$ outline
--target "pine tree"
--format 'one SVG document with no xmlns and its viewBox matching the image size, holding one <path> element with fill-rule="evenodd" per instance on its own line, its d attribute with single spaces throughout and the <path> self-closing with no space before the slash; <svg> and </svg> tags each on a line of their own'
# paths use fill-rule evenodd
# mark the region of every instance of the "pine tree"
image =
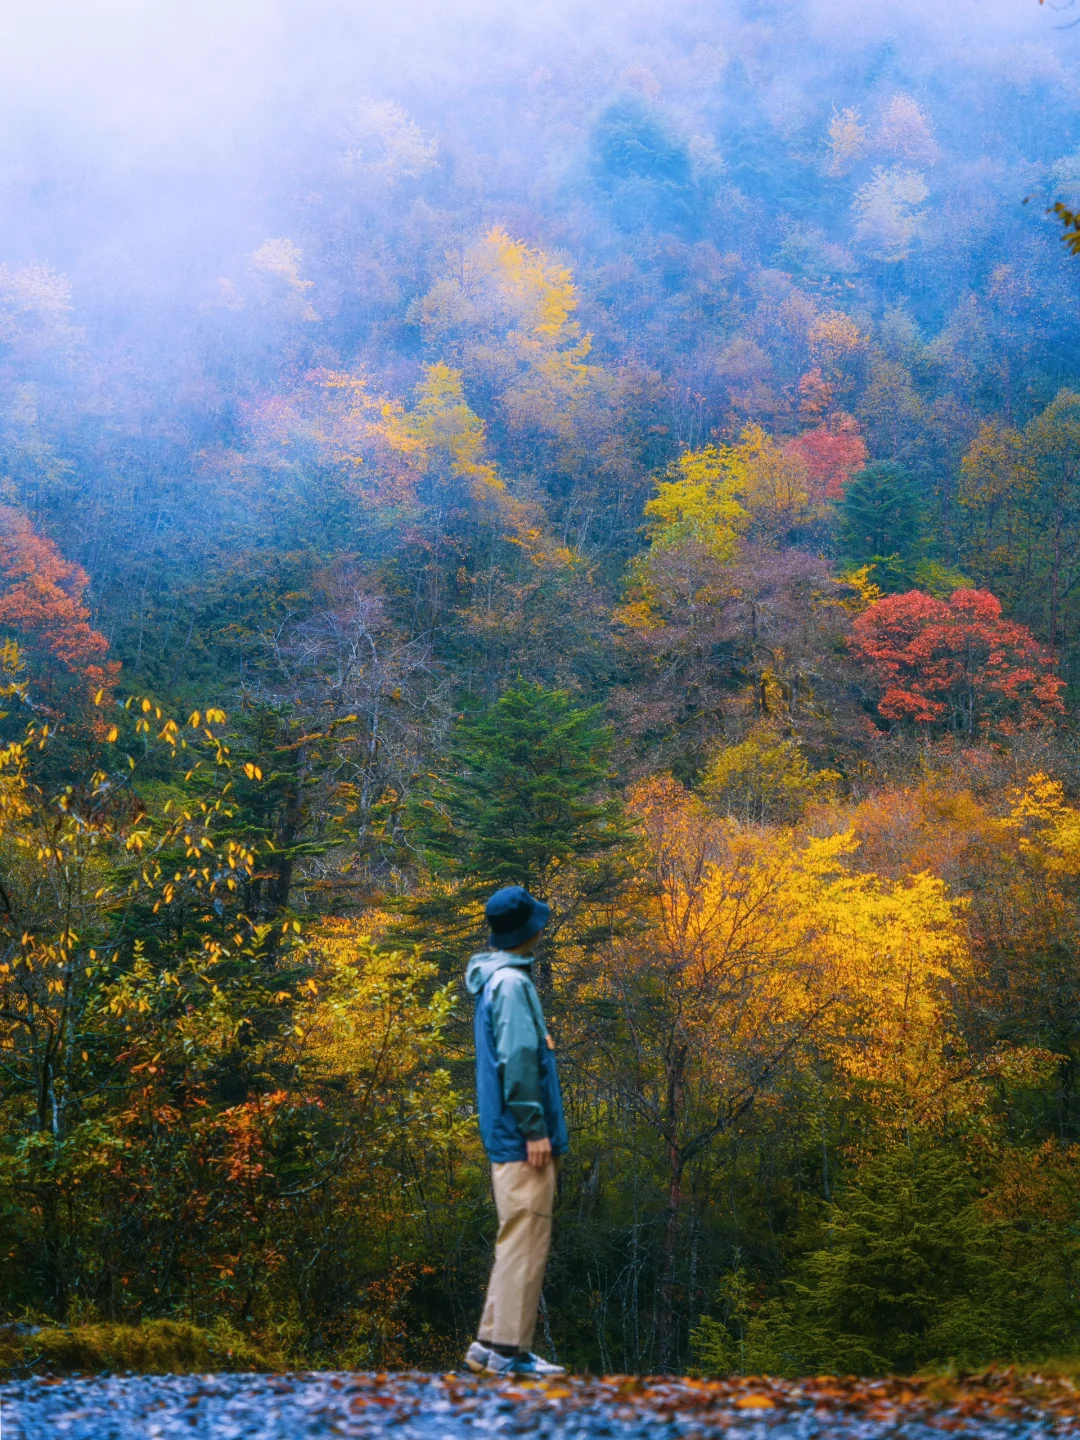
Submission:
<svg viewBox="0 0 1080 1440">
<path fill-rule="evenodd" d="M 840 534 L 844 557 L 859 564 L 873 563 L 873 581 L 885 590 L 903 590 L 911 587 L 911 566 L 919 557 L 922 540 L 922 505 L 915 483 L 907 473 L 894 463 L 881 461 L 868 464 L 848 481 L 840 508 L 841 521 Z"/>
<path fill-rule="evenodd" d="M 454 731 L 446 770 L 409 809 L 410 839 L 427 864 L 432 883 L 413 909 L 414 936 L 432 954 L 442 950 L 458 964 L 466 935 L 483 938 L 482 902 L 500 885 L 520 884 L 554 905 L 553 935 L 610 892 L 616 882 L 615 853 L 632 833 L 612 784 L 610 730 L 599 721 L 599 706 L 580 707 L 568 692 L 518 680 L 481 716 L 461 720 Z"/>
<path fill-rule="evenodd" d="M 950 1363 L 976 1368 L 992 1360 L 1024 1360 L 1053 1353 L 1074 1353 L 1077 1334 L 1077 1305 L 1061 1259 L 1042 1236 L 994 1218 L 979 1197 L 985 1181 L 962 1151 L 926 1134 L 915 1133 L 864 1160 L 823 1214 L 818 1244 L 796 1262 L 783 1295 L 766 1303 L 749 1322 L 742 1360 L 753 1372 L 864 1374 L 913 1371 L 928 1365 Z M 699 1328 L 698 1344 L 707 1365 L 725 1365 L 724 1337 L 715 1324 Z"/>
</svg>

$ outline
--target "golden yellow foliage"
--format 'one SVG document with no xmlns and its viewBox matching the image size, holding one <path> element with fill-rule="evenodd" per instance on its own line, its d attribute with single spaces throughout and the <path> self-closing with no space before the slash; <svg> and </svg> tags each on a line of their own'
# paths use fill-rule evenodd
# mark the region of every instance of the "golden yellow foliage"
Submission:
<svg viewBox="0 0 1080 1440">
<path fill-rule="evenodd" d="M 791 830 L 761 830 L 710 817 L 699 802 L 672 779 L 657 779 L 640 785 L 631 801 L 646 836 L 655 897 L 652 944 L 660 951 L 669 1001 L 711 1087 L 736 1087 L 750 1054 L 762 1059 L 762 1048 L 827 1055 L 852 1081 L 870 1087 L 883 1120 L 932 1122 L 956 1101 L 955 1038 L 946 987 L 965 973 L 970 963 L 962 922 L 963 903 L 951 898 L 943 881 L 926 873 L 891 882 L 849 867 L 858 843 L 850 830 L 802 841 Z"/>
<path fill-rule="evenodd" d="M 402 462 L 413 462 L 413 472 L 425 446 L 423 440 L 415 434 L 400 403 L 370 394 L 367 376 L 326 370 L 315 377 L 326 395 L 327 407 L 321 414 L 314 435 L 328 456 L 357 469 L 367 464 L 369 472 L 392 473 L 400 480 L 405 472 Z"/>
<path fill-rule="evenodd" d="M 645 506 L 650 544 L 655 549 L 670 549 L 689 540 L 702 545 L 718 559 L 727 563 L 735 558 L 738 536 L 745 527 L 749 515 L 741 502 L 747 479 L 745 462 L 732 448 L 711 446 L 686 452 L 670 467 L 668 480 L 658 482 L 656 494 Z"/>
<path fill-rule="evenodd" d="M 260 466 L 280 474 L 285 485 L 292 468 L 311 457 L 358 502 L 370 506 L 411 504 L 414 500 L 426 456 L 423 440 L 413 433 L 403 406 L 373 392 L 364 372 L 316 370 L 292 394 L 270 398 L 252 411 L 251 422 L 258 443 Z M 242 467 L 232 480 L 237 484 L 255 484 L 261 479 L 258 467 Z"/>
<path fill-rule="evenodd" d="M 562 350 L 574 364 L 584 360 L 591 347 L 591 337 L 581 335 L 580 327 L 571 317 L 578 304 L 577 292 L 569 269 L 550 261 L 544 253 L 511 238 L 503 228 L 496 226 L 488 233 L 477 256 L 477 267 L 488 269 L 508 306 L 519 320 L 511 335 L 527 352 L 536 355 Z"/>
<path fill-rule="evenodd" d="M 487 371 L 535 371 L 574 389 L 586 384 L 590 373 L 584 363 L 592 343 L 572 317 L 579 299 L 569 269 L 550 260 L 543 252 L 512 238 L 502 227 L 495 226 L 463 256 L 459 273 L 438 281 L 416 307 L 416 315 L 431 344 L 469 354 L 472 361 Z"/>
<path fill-rule="evenodd" d="M 580 447 L 580 411 L 603 372 L 587 364 L 591 341 L 574 318 L 579 296 L 569 269 L 495 226 L 463 255 L 458 271 L 437 281 L 413 310 L 429 344 L 496 395 L 511 434 L 544 438 L 561 447 Z"/>
<path fill-rule="evenodd" d="M 461 372 L 441 363 L 426 367 L 425 377 L 417 388 L 417 403 L 403 420 L 405 431 L 422 446 L 427 467 L 442 464 L 450 477 L 468 480 L 478 498 L 489 492 L 503 492 L 505 487 L 494 466 L 484 458 L 486 428 L 483 421 L 469 407 L 465 398 Z"/>
<path fill-rule="evenodd" d="M 839 112 L 834 111 L 828 127 L 828 135 L 830 156 L 827 170 L 831 175 L 843 175 L 866 153 L 868 142 L 867 132 L 861 121 L 860 113 L 857 108 L 849 107 Z"/>
<path fill-rule="evenodd" d="M 1012 791 L 1010 811 L 1004 822 L 1005 827 L 1016 834 L 1021 851 L 1049 876 L 1080 877 L 1080 811 L 1066 803 L 1061 782 L 1041 773 L 1030 776 L 1025 789 Z"/>
<path fill-rule="evenodd" d="M 815 318 L 808 330 L 808 343 L 814 363 L 819 366 L 828 374 L 839 362 L 863 349 L 867 343 L 867 336 L 862 333 L 854 320 L 841 311 L 829 311 Z"/>
<path fill-rule="evenodd" d="M 882 1120 L 923 1125 L 940 1123 L 946 1113 L 970 1107 L 974 1097 L 963 1093 L 959 1083 L 967 1074 L 955 1057 L 961 1049 L 953 1025 L 947 989 L 967 971 L 971 961 L 961 923 L 962 902 L 951 898 L 942 880 L 926 873 L 889 883 L 872 874 L 849 875 L 837 868 L 807 900 L 819 924 L 818 943 L 827 956 L 842 999 L 837 1011 L 842 1025 L 828 1047 L 842 1071 L 870 1086 Z"/>
<path fill-rule="evenodd" d="M 815 517 L 816 511 L 811 504 L 809 475 L 806 464 L 801 456 L 778 444 L 759 425 L 750 425 L 743 430 L 738 445 L 732 448 L 732 457 L 743 473 L 742 501 L 760 538 L 778 543 L 793 529 Z"/>
<path fill-rule="evenodd" d="M 854 616 L 862 613 L 879 600 L 884 592 L 869 578 L 873 569 L 873 565 L 865 565 L 853 571 L 848 572 L 834 584 L 853 593 L 834 602 L 839 604 L 850 614 Z"/>
<path fill-rule="evenodd" d="M 295 1060 L 308 1075 L 341 1078 L 349 1095 L 371 1106 L 390 1082 L 404 1090 L 424 1076 L 425 1087 L 435 1089 L 449 1112 L 453 1098 L 445 1072 L 430 1064 L 454 1004 L 454 985 L 436 986 L 438 966 L 422 960 L 417 952 L 405 953 L 376 947 L 359 920 L 328 919 L 307 939 L 301 956 L 313 969 L 294 1011 L 296 1022 Z"/>
<path fill-rule="evenodd" d="M 759 425 L 751 424 L 742 431 L 737 445 L 709 446 L 684 453 L 669 469 L 667 479 L 658 481 L 655 494 L 644 507 L 651 550 L 666 551 L 690 542 L 704 547 L 714 558 L 727 565 L 737 558 L 739 537 L 752 530 L 768 542 L 778 541 L 794 528 L 814 518 L 807 467 L 801 456 L 776 443 Z"/>
</svg>

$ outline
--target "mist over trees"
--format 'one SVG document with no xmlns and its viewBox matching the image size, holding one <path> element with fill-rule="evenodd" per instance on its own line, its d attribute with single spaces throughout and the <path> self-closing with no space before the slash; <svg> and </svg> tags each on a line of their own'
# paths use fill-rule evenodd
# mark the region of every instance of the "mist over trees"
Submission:
<svg viewBox="0 0 1080 1440">
<path fill-rule="evenodd" d="M 5 1313 L 72 1323 L 180 1317 L 289 1364 L 454 1366 L 479 1314 L 492 1215 L 472 1106 L 469 1017 L 460 982 L 491 888 L 520 880 L 554 907 L 539 974 L 565 1080 L 572 1149 L 562 1177 L 541 1337 L 570 1365 L 609 1370 L 876 1371 L 1075 1354 L 1080 1340 L 1075 1212 L 1080 1198 L 1080 765 L 1080 269 L 1049 206 L 1080 208 L 1080 31 L 1039 5 L 773 3 L 345 5 L 333 0 L 167 8 L 55 1 L 0 17 L 0 1243 Z"/>
</svg>

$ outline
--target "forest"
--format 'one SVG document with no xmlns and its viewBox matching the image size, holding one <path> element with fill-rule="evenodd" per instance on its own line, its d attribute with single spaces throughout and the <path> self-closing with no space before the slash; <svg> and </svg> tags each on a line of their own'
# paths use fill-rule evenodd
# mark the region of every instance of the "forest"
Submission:
<svg viewBox="0 0 1080 1440">
<path fill-rule="evenodd" d="M 483 902 L 498 884 L 521 883 L 553 906 L 536 976 L 557 1047 L 570 1128 L 537 1343 L 578 1371 L 868 1375 L 1080 1355 L 1080 259 L 1067 242 L 1080 199 L 1080 33 L 1069 5 L 757 0 L 350 5 L 343 0 L 175 6 L 49 1 L 0 16 L 0 1305 L 7 1319 L 71 1325 L 179 1320 L 293 1366 L 454 1368 L 475 1329 L 491 1256 L 494 1208 L 476 1120 L 467 958 L 486 943 Z"/>
</svg>

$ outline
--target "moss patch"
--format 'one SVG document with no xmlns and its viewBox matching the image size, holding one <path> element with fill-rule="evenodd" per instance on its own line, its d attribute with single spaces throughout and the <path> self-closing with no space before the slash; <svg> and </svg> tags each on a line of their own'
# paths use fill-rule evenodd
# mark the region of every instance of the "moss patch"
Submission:
<svg viewBox="0 0 1080 1440">
<path fill-rule="evenodd" d="M 97 1323 L 67 1327 L 48 1325 L 40 1328 L 14 1325 L 0 1326 L 0 1370 L 6 1374 L 95 1372 L 110 1371 L 144 1373 L 198 1373 L 214 1371 L 270 1371 L 282 1368 L 280 1360 L 268 1357 L 244 1336 L 230 1331 L 208 1331 L 181 1321 L 156 1320 L 137 1325 Z M 18 1333 L 34 1328 L 37 1333 Z"/>
</svg>

